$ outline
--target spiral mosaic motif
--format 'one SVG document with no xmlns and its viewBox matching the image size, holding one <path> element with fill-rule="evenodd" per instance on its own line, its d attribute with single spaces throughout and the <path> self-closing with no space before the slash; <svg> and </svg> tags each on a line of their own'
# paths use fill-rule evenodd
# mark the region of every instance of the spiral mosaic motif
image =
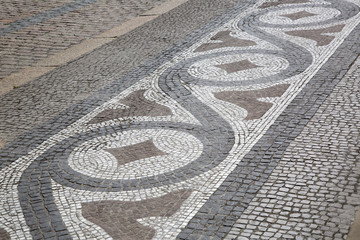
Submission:
<svg viewBox="0 0 360 240">
<path fill-rule="evenodd" d="M 85 239 L 100 239 L 104 236 L 116 239 L 126 235 L 130 239 L 173 239 L 181 232 L 228 175 L 233 171 L 244 155 L 263 135 L 274 120 L 311 79 L 313 75 L 341 44 L 340 38 L 350 33 L 359 22 L 359 3 L 355 1 L 328 0 L 258 1 L 244 13 L 240 12 L 221 27 L 205 35 L 202 40 L 183 52 L 170 63 L 162 66 L 152 74 L 104 105 L 96 109 L 59 135 L 52 142 L 30 156 L 29 165 L 22 173 L 18 188 L 19 198 L 28 200 L 20 204 L 30 235 L 39 240 L 44 232 L 55 232 L 65 238 L 76 238 L 74 231 L 83 231 Z M 125 222 L 118 230 L 112 225 L 112 221 Z M 98 219 L 91 213 L 104 210 Z M 155 97 L 151 99 L 145 93 L 150 89 Z M 40 196 L 47 196 L 48 201 L 39 203 Z M 260 130 L 250 133 L 252 127 Z M 123 215 L 129 216 L 125 221 Z"/>
</svg>

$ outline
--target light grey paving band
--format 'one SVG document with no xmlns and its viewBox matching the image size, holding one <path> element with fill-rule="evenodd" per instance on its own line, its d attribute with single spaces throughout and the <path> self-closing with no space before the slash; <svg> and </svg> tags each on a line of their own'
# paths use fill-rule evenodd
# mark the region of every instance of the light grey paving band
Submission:
<svg viewBox="0 0 360 240">
<path fill-rule="evenodd" d="M 33 16 L 16 21 L 9 24 L 8 23 L 8 27 L 2 28 L 0 30 L 0 36 L 3 36 L 7 34 L 24 28 L 29 27 L 34 25 L 45 21 L 62 15 L 74 10 L 87 6 L 99 0 L 77 0 L 49 10 L 40 13 Z"/>
</svg>

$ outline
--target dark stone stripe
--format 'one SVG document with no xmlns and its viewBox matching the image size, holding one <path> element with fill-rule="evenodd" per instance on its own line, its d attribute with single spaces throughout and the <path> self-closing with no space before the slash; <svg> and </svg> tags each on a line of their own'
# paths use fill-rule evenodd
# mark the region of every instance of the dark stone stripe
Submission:
<svg viewBox="0 0 360 240">
<path fill-rule="evenodd" d="M 22 19 L 15 22 L 10 23 L 9 26 L 4 28 L 0 29 L 0 36 L 3 36 L 9 33 L 19 30 L 23 28 L 32 26 L 37 24 L 62 15 L 75 10 L 91 4 L 99 0 L 78 0 L 73 2 L 72 2 L 40 13 L 33 16 Z"/>
<path fill-rule="evenodd" d="M 222 239 L 227 234 L 265 182 L 277 165 L 286 149 L 289 145 L 302 131 L 321 105 L 346 73 L 350 66 L 356 59 L 360 53 L 360 37 L 359 33 L 360 29 L 360 25 L 358 25 L 306 86 L 282 113 L 268 130 L 264 136 L 259 140 L 218 189 L 214 193 L 177 237 L 179 239 L 199 239 L 203 236 L 211 236 L 215 239 Z"/>
</svg>

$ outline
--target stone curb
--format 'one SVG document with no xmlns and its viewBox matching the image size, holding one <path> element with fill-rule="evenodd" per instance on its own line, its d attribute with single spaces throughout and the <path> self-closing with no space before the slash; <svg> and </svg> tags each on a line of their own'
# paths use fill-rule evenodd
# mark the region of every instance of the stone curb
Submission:
<svg viewBox="0 0 360 240">
<path fill-rule="evenodd" d="M 347 240 L 359 240 L 360 236 L 360 210 L 358 210 L 357 215 L 355 217 L 353 224 L 351 226 Z"/>
</svg>

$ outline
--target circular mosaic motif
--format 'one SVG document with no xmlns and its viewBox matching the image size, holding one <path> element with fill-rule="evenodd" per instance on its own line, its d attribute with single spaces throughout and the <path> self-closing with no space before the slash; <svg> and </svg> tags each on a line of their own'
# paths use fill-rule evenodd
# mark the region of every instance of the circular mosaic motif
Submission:
<svg viewBox="0 0 360 240">
<path fill-rule="evenodd" d="M 219 81 L 243 81 L 252 80 L 277 74 L 288 68 L 289 64 L 287 60 L 278 56 L 263 54 L 248 54 L 238 54 L 215 57 L 199 61 L 191 65 L 187 72 L 194 77 L 208 80 Z"/>
<path fill-rule="evenodd" d="M 299 7 L 301 8 L 280 9 L 282 10 L 272 11 L 260 16 L 259 19 L 262 22 L 267 24 L 290 25 L 304 24 L 320 22 L 326 21 L 335 18 L 342 13 L 338 10 L 333 8 L 317 7 Z"/>
<path fill-rule="evenodd" d="M 121 132 L 103 137 L 96 138 L 86 142 L 75 148 L 69 156 L 68 161 L 69 166 L 74 170 L 90 177 L 110 179 L 135 179 L 152 176 L 172 171 L 185 165 L 198 158 L 202 151 L 202 143 L 192 135 L 182 132 L 167 130 L 134 130 L 122 133 Z"/>
</svg>

